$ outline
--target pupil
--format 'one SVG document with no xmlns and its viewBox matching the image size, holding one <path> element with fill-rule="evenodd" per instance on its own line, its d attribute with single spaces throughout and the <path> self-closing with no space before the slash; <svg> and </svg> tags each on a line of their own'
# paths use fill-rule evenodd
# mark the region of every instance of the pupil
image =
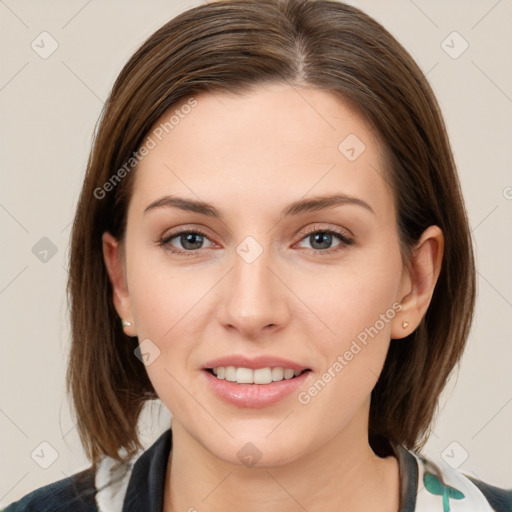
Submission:
<svg viewBox="0 0 512 512">
<path fill-rule="evenodd" d="M 317 233 L 313 235 L 312 234 L 313 240 L 312 246 L 315 248 L 329 248 L 332 236 L 333 235 L 331 235 L 327 233 Z M 315 243 L 319 243 L 322 247 L 314 247 Z M 323 240 L 323 245 L 322 243 Z"/>
<path fill-rule="evenodd" d="M 187 233 L 189 234 L 182 235 L 181 238 L 181 242 L 183 247 L 187 249 L 196 249 L 201 247 L 194 247 L 194 245 L 201 245 L 202 239 L 201 241 L 202 235 L 191 233 Z M 199 241 L 195 240 L 199 238 Z M 189 246 L 192 245 L 192 247 Z"/>
</svg>

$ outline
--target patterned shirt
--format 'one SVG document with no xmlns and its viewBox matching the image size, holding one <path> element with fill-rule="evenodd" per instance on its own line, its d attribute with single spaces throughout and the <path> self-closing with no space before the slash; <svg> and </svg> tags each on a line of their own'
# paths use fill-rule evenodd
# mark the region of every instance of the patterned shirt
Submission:
<svg viewBox="0 0 512 512">
<path fill-rule="evenodd" d="M 20 500 L 9 505 L 3 512 L 162 512 L 167 463 L 172 445 L 171 429 L 167 429 L 153 445 L 122 466 L 109 457 L 104 457 L 95 474 L 92 467 L 29 493 Z M 507 490 L 495 487 L 457 471 L 443 463 L 435 464 L 423 456 L 399 446 L 394 448 L 399 463 L 401 483 L 399 512 L 512 512 L 512 489 Z"/>
</svg>

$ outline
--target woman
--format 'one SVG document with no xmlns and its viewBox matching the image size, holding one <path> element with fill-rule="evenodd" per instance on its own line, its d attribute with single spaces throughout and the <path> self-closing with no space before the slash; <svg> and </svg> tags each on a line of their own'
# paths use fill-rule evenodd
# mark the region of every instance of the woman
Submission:
<svg viewBox="0 0 512 512">
<path fill-rule="evenodd" d="M 511 510 L 512 494 L 428 460 L 418 453 L 427 438 L 439 394 L 462 353 L 471 324 L 475 290 L 475 270 L 469 228 L 451 151 L 437 102 L 417 64 L 384 28 L 355 8 L 337 2 L 292 0 L 235 0 L 199 6 L 176 17 L 151 36 L 124 67 L 105 106 L 93 146 L 73 228 L 69 281 L 73 338 L 68 373 L 81 439 L 92 466 L 87 470 L 33 492 L 5 510 L 144 511 L 244 510 L 459 511 Z M 144 453 L 138 438 L 137 420 L 145 401 L 159 398 L 172 414 L 172 426 Z"/>
</svg>

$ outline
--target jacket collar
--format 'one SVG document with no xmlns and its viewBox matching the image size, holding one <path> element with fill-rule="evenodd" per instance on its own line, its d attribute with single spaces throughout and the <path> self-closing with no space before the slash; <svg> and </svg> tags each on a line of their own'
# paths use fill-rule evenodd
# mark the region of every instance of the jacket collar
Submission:
<svg viewBox="0 0 512 512">
<path fill-rule="evenodd" d="M 400 494 L 400 507 L 399 512 L 414 512 L 416 509 L 416 501 L 418 485 L 418 462 L 414 455 L 401 445 L 391 445 L 399 464 Z"/>
<path fill-rule="evenodd" d="M 166 473 L 168 459 L 172 446 L 172 440 L 171 429 L 168 429 L 158 438 L 156 442 L 139 457 L 134 465 L 129 481 L 123 505 L 122 512 L 138 512 L 142 511 L 153 512 L 162 512 Z"/>
</svg>

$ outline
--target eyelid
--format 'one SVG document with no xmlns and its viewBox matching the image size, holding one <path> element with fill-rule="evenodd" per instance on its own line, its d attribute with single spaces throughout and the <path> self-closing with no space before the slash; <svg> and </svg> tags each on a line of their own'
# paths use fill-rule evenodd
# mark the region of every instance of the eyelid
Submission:
<svg viewBox="0 0 512 512">
<path fill-rule="evenodd" d="M 348 229 L 339 227 L 339 226 L 334 227 L 320 223 L 317 223 L 299 231 L 296 236 L 300 236 L 302 241 L 303 237 L 319 231 L 324 232 L 333 232 L 344 238 L 353 242 L 355 241 L 355 237 Z"/>
</svg>

